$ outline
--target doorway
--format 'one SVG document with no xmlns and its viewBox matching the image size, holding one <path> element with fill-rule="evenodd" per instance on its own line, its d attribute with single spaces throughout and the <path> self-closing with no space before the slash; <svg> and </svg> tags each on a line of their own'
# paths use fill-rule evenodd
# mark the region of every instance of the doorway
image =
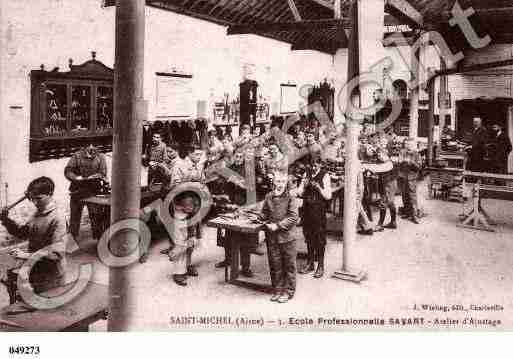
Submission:
<svg viewBox="0 0 513 359">
<path fill-rule="evenodd" d="M 492 99 L 470 99 L 460 100 L 456 102 L 456 113 L 457 117 L 456 126 L 456 137 L 467 142 L 472 137 L 473 127 L 473 117 L 479 117 L 482 119 L 482 124 L 489 132 L 493 124 L 498 124 L 504 128 L 504 132 L 509 135 L 510 140 L 513 132 L 513 117 L 512 115 L 513 99 L 507 98 L 496 98 Z M 512 153 L 508 161 L 508 172 L 512 172 L 513 168 Z"/>
</svg>

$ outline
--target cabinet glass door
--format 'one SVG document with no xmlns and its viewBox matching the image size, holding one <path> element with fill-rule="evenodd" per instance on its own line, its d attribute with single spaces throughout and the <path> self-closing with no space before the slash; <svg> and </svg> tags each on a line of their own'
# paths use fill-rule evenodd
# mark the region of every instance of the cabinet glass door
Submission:
<svg viewBox="0 0 513 359">
<path fill-rule="evenodd" d="M 43 135 L 51 137 L 58 136 L 65 136 L 67 133 L 67 113 L 68 109 L 67 96 L 67 86 L 64 84 L 47 84 L 45 90 L 45 95 L 46 109 L 43 120 L 41 122 L 41 130 Z"/>
<path fill-rule="evenodd" d="M 96 123 L 96 132 L 103 132 L 111 130 L 113 126 L 113 88 L 111 87 L 100 86 L 97 88 L 96 103 L 97 112 Z"/>
<path fill-rule="evenodd" d="M 71 135 L 81 135 L 90 130 L 91 122 L 91 86 L 72 86 L 71 111 L 70 110 L 71 118 Z"/>
</svg>

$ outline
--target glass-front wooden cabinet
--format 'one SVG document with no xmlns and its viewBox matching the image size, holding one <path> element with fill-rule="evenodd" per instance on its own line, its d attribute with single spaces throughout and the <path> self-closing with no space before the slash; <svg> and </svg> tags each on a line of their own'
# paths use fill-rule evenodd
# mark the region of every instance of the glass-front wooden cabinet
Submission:
<svg viewBox="0 0 513 359">
<path fill-rule="evenodd" d="M 81 65 L 73 65 L 71 59 L 69 63 L 70 70 L 66 72 L 60 72 L 57 67 L 51 71 L 46 71 L 43 66 L 38 70 L 31 71 L 31 122 L 30 145 L 30 162 L 68 156 L 79 148 L 89 143 L 94 143 L 101 151 L 110 151 L 112 147 L 113 105 L 113 70 L 96 60 L 94 51 L 92 59 Z"/>
</svg>

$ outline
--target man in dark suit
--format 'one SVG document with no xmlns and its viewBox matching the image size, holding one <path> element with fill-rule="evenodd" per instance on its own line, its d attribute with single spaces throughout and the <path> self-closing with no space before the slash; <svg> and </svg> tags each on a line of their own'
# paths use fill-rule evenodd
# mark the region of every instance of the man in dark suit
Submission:
<svg viewBox="0 0 513 359">
<path fill-rule="evenodd" d="M 469 148 L 468 169 L 472 171 L 478 172 L 482 172 L 486 171 L 486 164 L 485 160 L 486 152 L 486 146 L 488 142 L 488 138 L 486 129 L 482 125 L 482 121 L 480 117 L 475 117 L 473 120 L 473 128 L 471 144 Z"/>
<path fill-rule="evenodd" d="M 492 165 L 493 172 L 501 174 L 506 174 L 508 171 L 508 158 L 510 153 L 512 149 L 512 145 L 509 138 L 502 127 L 498 124 L 494 124 L 492 128 L 494 136 L 490 140 L 490 154 Z"/>
</svg>

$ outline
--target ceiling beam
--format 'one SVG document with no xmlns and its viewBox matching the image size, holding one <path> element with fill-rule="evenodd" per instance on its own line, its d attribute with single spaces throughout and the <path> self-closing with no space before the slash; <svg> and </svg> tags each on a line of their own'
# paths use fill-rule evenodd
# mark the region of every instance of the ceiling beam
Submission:
<svg viewBox="0 0 513 359">
<path fill-rule="evenodd" d="M 147 6 L 157 8 L 174 12 L 180 14 L 186 15 L 195 18 L 215 23 L 220 25 L 227 26 L 232 24 L 217 17 L 210 16 L 192 11 L 184 8 L 180 6 L 171 4 L 167 2 L 159 1 L 155 1 L 147 0 Z"/>
<path fill-rule="evenodd" d="M 195 0 L 191 5 L 186 7 L 187 10 L 194 11 L 193 8 L 197 6 L 202 0 Z"/>
<path fill-rule="evenodd" d="M 237 23 L 239 23 L 242 19 L 246 18 L 252 14 L 252 9 L 254 5 L 258 3 L 258 0 L 248 0 L 250 1 L 246 2 L 243 8 L 241 8 L 240 12 L 232 18 L 232 22 L 236 24 Z"/>
<path fill-rule="evenodd" d="M 424 26 L 424 22 L 422 14 L 418 11 L 406 0 L 385 0 L 385 11 L 393 16 L 400 21 L 404 22 L 412 27 L 418 28 L 422 28 Z"/>
<path fill-rule="evenodd" d="M 293 15 L 296 22 L 298 22 L 302 20 L 301 16 L 298 10 L 294 1 L 295 0 L 287 0 L 288 2 L 289 7 Z"/>
<path fill-rule="evenodd" d="M 345 28 L 351 27 L 347 20 L 327 19 L 322 20 L 305 20 L 297 22 L 276 22 L 255 24 L 245 25 L 247 24 L 230 25 L 227 31 L 227 35 L 245 34 L 280 31 L 312 31 L 326 29 L 340 29 L 341 31 Z"/>
<path fill-rule="evenodd" d="M 221 14 L 224 16 L 225 13 L 228 12 L 235 15 L 227 20 L 233 23 L 236 23 L 235 19 L 240 16 L 243 11 L 245 11 L 251 1 L 252 0 L 241 0 L 232 10 L 228 7 L 225 8 Z"/>
<path fill-rule="evenodd" d="M 262 21 L 264 20 L 260 19 L 260 15 L 267 10 L 268 12 L 269 7 L 269 3 L 266 1 L 260 2 L 260 6 L 255 6 L 254 10 L 256 11 L 247 14 L 241 18 L 239 22 L 244 23 L 255 23 L 264 22 Z"/>
<path fill-rule="evenodd" d="M 242 7 L 240 6 L 246 2 L 242 0 L 238 0 L 237 3 L 232 6 L 226 6 L 216 15 L 221 17 L 223 16 L 229 11 L 235 11 Z"/>
<path fill-rule="evenodd" d="M 327 0 L 310 0 L 313 1 L 315 3 L 324 7 L 331 10 L 334 10 L 334 5 L 333 1 Z"/>
<path fill-rule="evenodd" d="M 513 17 L 513 6 L 508 7 L 492 8 L 480 8 L 474 9 L 475 13 L 474 15 L 479 19 L 485 20 L 500 21 L 502 19 L 511 20 L 511 17 Z M 441 21 L 446 22 L 453 17 L 452 13 L 449 11 L 444 11 L 442 15 Z"/>
<path fill-rule="evenodd" d="M 212 7 L 208 13 L 209 16 L 211 16 L 215 10 L 221 7 L 227 6 L 232 0 L 222 0 L 220 1 Z"/>
<path fill-rule="evenodd" d="M 213 9 L 218 5 L 209 1 L 205 1 L 203 5 L 199 7 L 196 11 L 198 11 L 206 15 L 208 15 L 210 11 L 211 10 Z"/>
<path fill-rule="evenodd" d="M 284 16 L 288 14 L 288 4 L 284 1 L 282 5 L 275 15 L 272 19 L 273 22 L 276 22 L 282 19 Z"/>
<path fill-rule="evenodd" d="M 449 75 L 461 73 L 466 73 L 476 71 L 480 71 L 493 68 L 498 68 L 513 65 L 513 59 L 508 59 L 492 62 L 476 64 L 449 69 L 436 71 L 436 76 L 445 75 Z"/>
<path fill-rule="evenodd" d="M 294 51 L 309 50 L 313 50 L 333 55 L 337 52 L 337 48 L 342 48 L 331 44 L 323 44 L 316 42 L 315 43 L 303 44 L 294 44 L 291 46 L 291 50 Z"/>
<path fill-rule="evenodd" d="M 272 21 L 275 16 L 277 15 L 278 11 L 280 11 L 281 7 L 280 5 L 282 2 L 282 0 L 275 0 L 269 4 L 269 6 L 274 11 L 269 11 L 268 13 L 264 14 L 266 16 L 262 16 L 262 19 L 267 22 L 268 21 Z"/>
</svg>

